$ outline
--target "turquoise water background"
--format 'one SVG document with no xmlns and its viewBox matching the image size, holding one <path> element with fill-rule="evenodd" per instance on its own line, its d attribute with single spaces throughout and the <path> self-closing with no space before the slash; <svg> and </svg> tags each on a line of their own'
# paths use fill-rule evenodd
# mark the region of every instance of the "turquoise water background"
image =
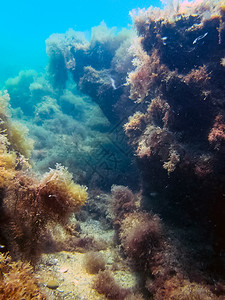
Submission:
<svg viewBox="0 0 225 300">
<path fill-rule="evenodd" d="M 132 22 L 129 13 L 130 10 L 138 8 L 147 8 L 152 5 L 157 6 L 161 5 L 159 0 L 150 1 L 144 0 L 103 0 L 99 1 L 85 0 L 54 0 L 41 0 L 37 1 L 31 0 L 2 0 L 0 7 L 1 11 L 0 24 L 0 85 L 8 78 L 12 76 L 16 76 L 20 70 L 29 69 L 34 69 L 38 71 L 43 71 L 47 64 L 47 57 L 45 47 L 45 40 L 53 33 L 63 33 L 70 28 L 90 34 L 91 27 L 99 25 L 103 19 L 109 28 L 115 26 L 119 29 L 130 26 Z"/>
</svg>

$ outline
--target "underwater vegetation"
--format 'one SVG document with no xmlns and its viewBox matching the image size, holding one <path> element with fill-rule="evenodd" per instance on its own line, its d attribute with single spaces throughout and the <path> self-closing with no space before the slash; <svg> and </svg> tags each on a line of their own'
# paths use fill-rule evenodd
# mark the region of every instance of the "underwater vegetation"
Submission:
<svg viewBox="0 0 225 300">
<path fill-rule="evenodd" d="M 223 179 L 221 175 L 224 163 L 223 157 L 224 123 L 223 97 L 224 93 L 223 83 L 224 71 L 223 61 L 224 55 L 224 2 L 214 1 L 187 2 L 171 3 L 163 9 L 155 8 L 131 12 L 137 34 L 121 31 L 117 35 L 103 23 L 98 27 L 94 28 L 90 42 L 84 39 L 80 34 L 70 30 L 66 34 L 52 35 L 47 41 L 47 51 L 50 59 L 49 74 L 56 86 L 60 87 L 64 85 L 54 81 L 58 78 L 66 82 L 68 77 L 72 77 L 79 89 L 97 103 L 111 124 L 116 124 L 116 131 L 124 130 L 137 156 L 137 167 L 141 172 L 141 182 L 146 199 L 145 205 L 147 209 L 154 207 L 158 213 L 169 213 L 173 220 L 180 217 L 173 215 L 174 207 L 181 211 L 185 208 L 187 223 L 189 218 L 200 223 L 211 230 L 215 227 L 217 232 L 214 247 L 223 247 L 223 214 L 214 216 L 214 207 L 223 206 Z M 157 194 L 148 202 L 150 193 Z M 63 69 L 57 67 L 63 63 Z M 183 221 L 182 211 L 179 215 Z M 124 121 L 129 116 L 128 122 Z"/>
<path fill-rule="evenodd" d="M 97 185 L 102 188 L 110 190 L 111 185 L 121 183 L 126 184 L 130 181 L 135 181 L 132 174 L 126 178 L 125 174 L 136 173 L 135 165 L 130 163 L 132 159 L 131 154 L 131 150 L 127 145 L 122 127 L 120 130 L 121 139 L 117 133 L 104 115 L 99 107 L 89 96 L 85 95 L 79 90 L 74 82 L 69 79 L 66 88 L 63 90 L 54 89 L 51 82 L 49 73 L 45 74 L 38 74 L 34 71 L 28 70 L 19 73 L 18 77 L 7 80 L 6 85 L 7 90 L 10 96 L 11 109 L 14 121 L 15 119 L 29 128 L 29 135 L 34 139 L 34 150 L 32 151 L 33 167 L 36 171 L 47 172 L 49 167 L 54 168 L 57 162 L 69 168 L 69 171 L 73 173 L 74 178 L 82 184 L 95 187 Z M 124 149 L 124 154 L 121 159 L 121 149 Z"/>
<path fill-rule="evenodd" d="M 44 255 L 67 255 L 64 264 L 73 257 L 79 274 L 73 275 L 73 285 L 77 288 L 83 276 L 89 280 L 93 299 L 154 299 L 158 300 L 199 299 L 225 299 L 225 201 L 225 157 L 225 1 L 172 1 L 162 9 L 152 8 L 130 12 L 134 25 L 132 30 L 122 30 L 117 33 L 115 28 L 108 28 L 104 22 L 93 28 L 90 42 L 81 33 L 71 30 L 63 34 L 53 34 L 46 41 L 49 62 L 46 74 L 39 74 L 32 70 L 21 71 L 17 77 L 8 79 L 0 96 L 0 235 L 1 252 L 9 252 L 1 255 L 0 299 L 46 299 L 39 288 L 43 287 L 35 278 L 35 274 L 58 264 L 54 260 L 44 263 Z M 58 282 L 51 289 L 50 299 L 59 297 Z M 63 267 L 61 272 L 66 276 L 70 271 Z"/>
<path fill-rule="evenodd" d="M 104 256 L 99 252 L 95 252 L 91 251 L 87 253 L 85 259 L 85 266 L 87 271 L 91 274 L 97 274 L 100 270 L 104 270 L 105 268 L 105 261 Z"/>
<path fill-rule="evenodd" d="M 117 103 L 120 98 L 127 110 L 132 104 L 128 98 L 123 96 L 126 90 L 128 93 L 128 87 L 126 87 L 126 78 L 127 72 L 133 69 L 132 62 L 133 55 L 128 50 L 135 35 L 133 31 L 123 29 L 116 35 L 116 28 L 109 29 L 103 21 L 99 26 L 92 28 L 92 33 L 90 42 L 85 39 L 80 33 L 70 30 L 64 34 L 54 34 L 49 37 L 46 42 L 49 59 L 49 64 L 48 68 L 49 74 L 54 86 L 58 88 L 65 86 L 68 77 L 72 77 L 73 80 L 84 94 L 89 95 L 93 101 L 97 103 L 108 120 L 114 124 L 119 121 L 120 107 L 117 108 Z M 123 55 L 125 51 L 128 55 Z M 62 63 L 63 67 L 59 67 Z"/>
<path fill-rule="evenodd" d="M 0 288 L 0 299 L 19 299 L 46 299 L 46 297 L 40 290 L 39 283 L 35 276 L 31 266 L 27 263 L 21 261 L 13 262 L 11 258 L 1 253 L 0 262 L 1 273 Z"/>
<path fill-rule="evenodd" d="M 93 285 L 94 285 L 94 287 L 100 294 L 104 294 L 105 295 L 107 299 L 119 299 L 117 300 L 130 299 L 126 297 L 130 294 L 130 292 L 128 289 L 122 288 L 121 288 L 112 276 L 109 271 L 101 271 L 96 278 Z"/>
<path fill-rule="evenodd" d="M 14 123 L 11 120 L 8 105 L 9 97 L 6 93 L 1 95 L 1 150 L 0 161 L 1 173 L 0 177 L 1 201 L 1 230 L 0 235 L 3 242 L 12 257 L 16 258 L 20 257 L 29 261 L 35 259 L 42 252 L 39 248 L 41 243 L 41 236 L 45 230 L 47 224 L 50 220 L 59 223 L 64 223 L 72 212 L 77 212 L 87 199 L 86 187 L 73 183 L 72 176 L 67 169 L 60 165 L 56 165 L 56 169 L 52 169 L 40 178 L 32 173 L 29 157 L 33 143 L 26 137 L 27 133 L 27 128 L 17 126 L 15 131 Z"/>
<path fill-rule="evenodd" d="M 137 102 L 146 103 L 146 109 L 141 111 L 137 110 L 124 126 L 125 131 L 138 157 L 139 165 L 142 170 L 143 189 L 148 196 L 152 189 L 157 195 L 151 204 L 146 199 L 145 206 L 153 205 L 160 214 L 167 214 L 175 209 L 180 210 L 180 219 L 185 220 L 181 210 L 187 211 L 186 219 L 200 223 L 209 230 L 214 231 L 214 247 L 222 250 L 224 246 L 224 223 L 223 210 L 224 178 L 221 167 L 224 166 L 223 150 L 224 136 L 224 68 L 222 64 L 224 53 L 224 41 L 225 37 L 224 24 L 224 7 L 223 2 L 212 2 L 202 1 L 198 3 L 183 3 L 172 13 L 168 14 L 167 9 L 163 10 L 150 8 L 133 15 L 133 20 L 137 29 L 138 37 L 135 44 L 131 49 L 135 56 L 134 62 L 135 68 L 128 76 L 128 82 L 131 87 L 129 97 Z M 179 223 L 179 217 L 177 213 L 175 217 Z M 170 216 L 175 222 L 173 212 Z M 157 203 L 158 198 L 160 199 L 160 207 Z M 219 206 L 221 214 L 217 211 Z M 164 197 L 165 205 L 162 200 Z"/>
</svg>

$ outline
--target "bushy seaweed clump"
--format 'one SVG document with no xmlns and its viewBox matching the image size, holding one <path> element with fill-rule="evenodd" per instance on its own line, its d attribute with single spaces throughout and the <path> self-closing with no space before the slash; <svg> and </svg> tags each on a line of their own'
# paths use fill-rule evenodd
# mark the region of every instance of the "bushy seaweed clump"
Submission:
<svg viewBox="0 0 225 300">
<path fill-rule="evenodd" d="M 28 137 L 29 130 L 21 123 L 13 121 L 10 119 L 11 113 L 9 103 L 10 99 L 9 95 L 6 91 L 2 93 L 0 93 L 0 132 L 1 136 L 5 136 L 7 139 L 7 143 L 2 142 L 4 143 L 3 144 L 7 145 L 7 149 L 13 151 L 19 155 L 19 154 L 24 156 L 24 157 L 29 159 L 31 155 L 31 153 L 33 149 L 33 145 L 34 141 Z"/>
<path fill-rule="evenodd" d="M 35 278 L 32 267 L 27 263 L 21 261 L 13 262 L 10 256 L 6 255 L 0 254 L 0 267 L 1 271 L 0 280 L 0 300 L 11 299 L 17 300 L 26 299 L 33 299 L 42 300 L 46 299 L 45 295 L 40 291 L 39 283 L 37 279 Z"/>
<path fill-rule="evenodd" d="M 25 258 L 33 261 L 41 253 L 42 241 L 42 235 L 46 228 L 46 224 L 50 221 L 57 222 L 63 224 L 67 221 L 70 214 L 79 210 L 87 198 L 87 188 L 74 183 L 71 175 L 66 168 L 57 163 L 55 171 L 52 169 L 40 179 L 29 171 L 30 166 L 27 160 L 24 156 L 30 154 L 30 143 L 25 137 L 24 132 L 14 128 L 9 117 L 8 96 L 9 95 L 5 94 L 0 97 L 1 104 L 1 108 L 0 161 L 1 215 L 0 221 L 1 225 L 0 237 L 9 251 L 13 258 Z"/>
<path fill-rule="evenodd" d="M 99 271 L 103 271 L 105 268 L 105 266 L 106 262 L 102 253 L 98 252 L 97 252 L 92 251 L 85 254 L 85 260 L 84 260 L 86 271 L 91 274 L 95 274 L 99 272 Z"/>
<path fill-rule="evenodd" d="M 5 136 L 1 135 L 0 140 L 1 138 L 1 147 L 0 152 L 1 150 L 0 157 L 0 188 L 4 188 L 6 186 L 11 182 L 15 175 L 16 155 L 15 153 L 7 151 L 7 140 Z"/>
<path fill-rule="evenodd" d="M 94 281 L 93 287 L 94 287 L 99 294 L 104 294 L 107 298 L 108 299 L 115 299 L 122 300 L 126 298 L 130 293 L 131 291 L 128 289 L 123 288 L 117 283 L 112 275 L 109 270 L 104 270 L 106 271 L 100 271 L 96 277 Z"/>
<path fill-rule="evenodd" d="M 146 271 L 150 271 L 152 261 L 154 260 L 154 255 L 162 251 L 165 242 L 163 228 L 160 218 L 156 215 L 155 215 L 141 211 L 137 201 L 138 197 L 127 187 L 114 185 L 111 189 L 113 214 L 114 216 L 113 222 L 120 241 L 125 253 L 130 259 L 130 260 L 137 270 Z"/>
<path fill-rule="evenodd" d="M 68 172 L 68 170 L 62 166 L 57 164 L 55 170 L 51 169 L 48 173 L 45 174 L 40 183 L 38 187 L 38 196 L 46 207 L 47 215 L 53 219 L 57 219 L 62 222 L 65 218 L 66 219 L 71 212 L 75 212 L 79 210 L 81 206 L 83 206 L 87 198 L 87 193 L 86 188 L 74 183 L 72 179 L 72 174 Z"/>
<path fill-rule="evenodd" d="M 201 293 L 206 297 L 213 297 L 210 299 L 219 299 L 219 295 L 223 295 L 223 288 L 218 292 L 214 284 L 206 280 L 206 273 L 199 268 L 200 262 L 195 260 L 194 255 L 194 250 L 182 245 L 174 233 L 165 226 L 157 214 L 143 211 L 140 205 L 140 195 L 134 195 L 127 187 L 119 186 L 112 186 L 112 204 L 114 217 L 113 219 L 118 243 L 122 246 L 121 248 L 127 258 L 127 262 L 134 271 L 140 274 L 142 281 L 142 291 L 144 290 L 158 300 L 165 299 L 195 299 L 195 297 L 199 297 Z M 182 255 L 179 254 L 182 248 Z"/>
<path fill-rule="evenodd" d="M 86 188 L 76 184 L 72 180 L 72 176 L 64 167 L 57 165 L 55 170 L 51 170 L 40 180 L 18 173 L 14 180 L 12 187 L 7 190 L 6 196 L 3 200 L 3 212 L 7 217 L 7 221 L 1 226 L 4 233 L 4 237 L 8 242 L 8 247 L 14 257 L 21 256 L 29 260 L 35 260 L 40 254 L 42 250 L 42 236 L 45 231 L 47 223 L 51 221 L 64 225 L 72 212 L 76 212 L 84 204 L 87 197 L 87 193 Z"/>
<path fill-rule="evenodd" d="M 8 186 L 15 176 L 18 169 L 24 169 L 29 168 L 28 159 L 30 158 L 31 152 L 33 148 L 33 142 L 28 136 L 28 130 L 21 124 L 12 122 L 10 118 L 11 113 L 9 107 L 9 96 L 7 92 L 5 92 L 0 94 L 0 168 L 1 172 L 0 177 L 0 187 L 3 188 Z"/>
<path fill-rule="evenodd" d="M 133 263 L 134 261 L 136 266 L 140 271 L 146 270 L 146 271 L 150 270 L 150 266 L 154 259 L 154 255 L 162 250 L 163 244 L 163 233 L 162 228 L 159 217 L 155 215 L 155 216 L 146 213 L 138 212 L 140 213 L 135 212 L 126 216 L 123 221 L 120 229 L 120 233 L 121 243 L 126 253 Z"/>
<path fill-rule="evenodd" d="M 121 221 L 122 221 L 125 216 L 125 214 L 132 212 L 136 208 L 135 201 L 137 200 L 135 196 L 129 188 L 124 186 L 113 185 L 111 188 L 112 198 L 112 207 L 114 218 L 114 226 L 117 222 L 119 225 Z"/>
</svg>

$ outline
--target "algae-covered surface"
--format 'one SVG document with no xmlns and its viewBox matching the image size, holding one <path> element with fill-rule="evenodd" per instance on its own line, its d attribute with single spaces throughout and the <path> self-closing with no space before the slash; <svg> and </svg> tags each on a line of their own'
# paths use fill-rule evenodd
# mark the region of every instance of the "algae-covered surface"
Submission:
<svg viewBox="0 0 225 300">
<path fill-rule="evenodd" d="M 173 0 L 138 9 L 139 1 L 130 13 L 132 25 L 122 29 L 118 18 L 118 28 L 108 26 L 104 21 L 91 24 L 90 32 L 80 32 L 78 27 L 66 30 L 61 18 L 57 18 L 57 25 L 63 24 L 61 28 L 46 30 L 46 63 L 43 69 L 29 69 L 24 61 L 19 71 L 12 58 L 7 64 L 7 72 L 0 74 L 1 85 L 0 98 L 0 300 L 60 299 L 159 300 L 225 300 L 225 77 L 225 0 L 215 0 L 177 1 Z M 72 13 L 79 1 L 68 4 L 66 0 L 62 6 Z M 90 1 L 81 15 L 83 20 L 87 20 Z M 5 36 L 12 36 L 8 33 L 2 36 L 0 43 L 6 43 Z M 55 9 L 63 3 L 58 2 L 51 6 Z M 0 59 L 4 59 L 3 50 L 0 46 Z M 26 1 L 20 1 L 20 12 Z M 16 49 L 17 42 L 16 38 L 13 43 Z M 3 10 L 1 21 L 6 14 Z M 9 28 L 4 24 L 3 31 Z"/>
</svg>

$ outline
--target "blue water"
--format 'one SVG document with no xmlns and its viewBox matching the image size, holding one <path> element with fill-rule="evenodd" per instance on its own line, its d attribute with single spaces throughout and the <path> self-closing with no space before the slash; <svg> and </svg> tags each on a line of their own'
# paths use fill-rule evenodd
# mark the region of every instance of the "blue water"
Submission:
<svg viewBox="0 0 225 300">
<path fill-rule="evenodd" d="M 9 77 L 14 76 L 22 69 L 28 69 L 33 68 L 39 71 L 43 71 L 47 63 L 47 57 L 45 53 L 45 40 L 53 33 L 63 33 L 70 28 L 78 31 L 89 32 L 91 27 L 99 25 L 103 19 L 109 28 L 115 26 L 119 29 L 123 27 L 127 27 L 132 23 L 129 15 L 129 11 L 136 8 L 147 8 L 151 5 L 156 6 L 160 6 L 160 0 L 149 1 L 145 0 L 103 0 L 99 1 L 85 0 L 54 0 L 41 0 L 37 1 L 29 0 L 21 0 L 3 1 L 0 6 L 1 11 L 0 24 L 0 83 Z"/>
</svg>

